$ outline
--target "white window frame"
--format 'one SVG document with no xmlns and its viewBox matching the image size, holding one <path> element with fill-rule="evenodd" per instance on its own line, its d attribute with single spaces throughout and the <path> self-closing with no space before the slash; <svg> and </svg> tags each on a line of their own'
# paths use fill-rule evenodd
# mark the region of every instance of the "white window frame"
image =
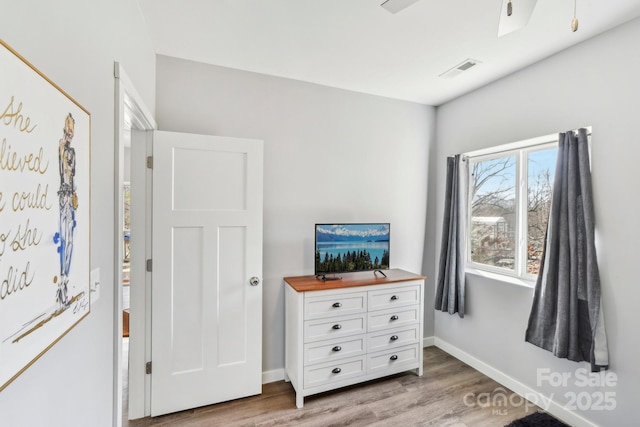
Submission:
<svg viewBox="0 0 640 427">
<path fill-rule="evenodd" d="M 553 148 L 558 146 L 558 133 L 513 143 L 463 154 L 463 158 L 468 162 L 469 172 L 467 182 L 466 230 L 470 231 L 466 233 L 466 271 L 472 273 L 503 279 L 513 283 L 533 287 L 537 276 L 526 272 L 528 236 L 527 214 L 528 210 L 527 202 L 528 166 L 527 160 L 529 153 Z M 472 199 L 470 188 L 471 170 L 469 161 L 478 162 L 515 156 L 515 182 L 516 230 L 516 238 L 513 270 L 475 262 L 471 261 L 471 250 L 470 237 L 472 213 L 471 209 Z"/>
</svg>

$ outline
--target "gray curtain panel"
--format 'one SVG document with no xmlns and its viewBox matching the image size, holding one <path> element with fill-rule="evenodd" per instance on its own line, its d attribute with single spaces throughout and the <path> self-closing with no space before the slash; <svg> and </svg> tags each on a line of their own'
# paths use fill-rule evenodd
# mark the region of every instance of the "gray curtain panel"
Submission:
<svg viewBox="0 0 640 427">
<path fill-rule="evenodd" d="M 466 215 L 464 213 L 466 202 L 465 192 L 466 184 L 464 178 L 466 169 L 459 154 L 455 157 L 447 157 L 447 174 L 441 249 L 439 264 L 439 274 L 436 291 L 435 309 L 452 314 L 457 313 L 462 318 L 465 312 L 465 275 L 464 268 L 465 258 L 464 254 L 465 240 L 464 227 Z"/>
<path fill-rule="evenodd" d="M 532 307 L 525 339 L 530 343 L 552 352 L 557 357 L 579 362 L 589 361 L 593 371 L 608 369 L 608 353 L 601 299 L 601 288 L 594 241 L 594 217 L 588 141 L 586 128 L 559 134 L 559 146 L 551 208 L 540 271 L 537 279 Z"/>
</svg>

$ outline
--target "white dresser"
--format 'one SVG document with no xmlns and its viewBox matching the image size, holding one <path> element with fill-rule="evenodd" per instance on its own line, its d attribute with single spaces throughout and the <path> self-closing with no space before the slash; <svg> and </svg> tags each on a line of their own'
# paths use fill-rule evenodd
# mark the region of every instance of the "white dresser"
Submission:
<svg viewBox="0 0 640 427">
<path fill-rule="evenodd" d="M 422 345 L 425 277 L 397 269 L 383 271 L 387 277 L 368 272 L 344 274 L 342 280 L 324 282 L 313 276 L 285 277 L 286 327 L 285 378 L 292 383 L 296 393 L 296 407 L 301 408 L 307 396 L 412 369 L 421 377 L 423 362 Z"/>
</svg>

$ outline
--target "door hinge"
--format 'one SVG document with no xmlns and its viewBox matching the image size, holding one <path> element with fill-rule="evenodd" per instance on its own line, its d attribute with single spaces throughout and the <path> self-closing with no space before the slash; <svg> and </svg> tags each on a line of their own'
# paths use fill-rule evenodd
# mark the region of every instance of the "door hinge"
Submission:
<svg viewBox="0 0 640 427">
<path fill-rule="evenodd" d="M 146 362 L 145 369 L 146 374 L 151 374 L 152 372 L 152 362 L 150 361 L 148 362 Z"/>
<path fill-rule="evenodd" d="M 152 169 L 153 169 L 153 158 L 152 156 L 148 156 L 146 159 L 146 162 L 147 168 Z"/>
<path fill-rule="evenodd" d="M 152 272 L 152 259 L 147 259 L 146 262 L 146 271 L 148 272 Z"/>
</svg>

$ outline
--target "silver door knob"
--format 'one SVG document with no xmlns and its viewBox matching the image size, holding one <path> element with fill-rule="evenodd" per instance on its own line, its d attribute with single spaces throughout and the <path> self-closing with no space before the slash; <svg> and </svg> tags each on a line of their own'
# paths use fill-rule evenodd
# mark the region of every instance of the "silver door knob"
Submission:
<svg viewBox="0 0 640 427">
<path fill-rule="evenodd" d="M 252 286 L 256 286 L 260 284 L 260 279 L 258 277 L 254 276 L 250 278 L 250 283 Z"/>
</svg>

